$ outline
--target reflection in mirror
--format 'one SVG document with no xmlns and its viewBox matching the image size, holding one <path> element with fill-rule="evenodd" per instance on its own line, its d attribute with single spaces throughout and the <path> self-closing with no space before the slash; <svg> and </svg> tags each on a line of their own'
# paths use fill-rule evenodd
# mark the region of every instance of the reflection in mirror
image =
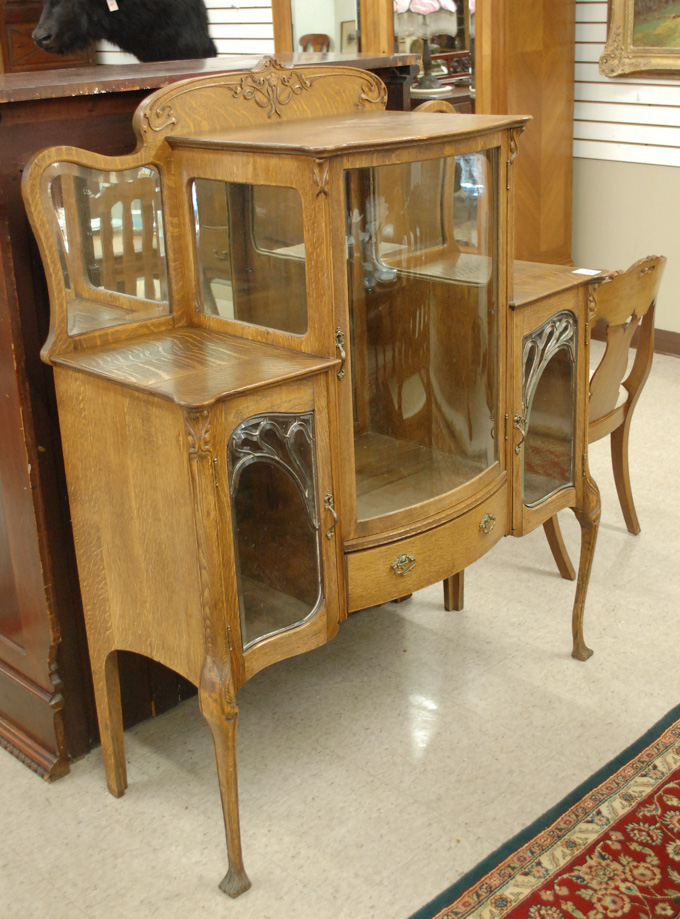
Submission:
<svg viewBox="0 0 680 919">
<path fill-rule="evenodd" d="M 494 181 L 497 168 L 497 150 L 464 156 L 348 171 L 346 177 L 348 244 L 348 270 L 355 419 L 355 453 L 358 517 L 362 520 L 390 513 L 445 494 L 487 470 L 498 458 L 494 419 L 498 401 L 497 353 L 498 345 L 497 295 Z"/>
<path fill-rule="evenodd" d="M 323 600 L 322 589 L 315 463 L 313 413 L 298 414 L 271 414 L 249 418 L 234 430 L 229 443 L 230 488 L 233 505 L 233 524 L 242 638 L 244 650 L 262 638 L 291 629 L 311 619 L 319 610 Z"/>
<path fill-rule="evenodd" d="M 293 34 L 293 51 L 298 52 L 303 51 L 356 53 L 358 49 L 357 6 L 356 0 L 317 0 L 313 4 L 308 0 L 290 0 Z"/>
<path fill-rule="evenodd" d="M 276 186 L 256 186 L 197 178 L 190 184 L 198 278 L 198 307 L 202 313 L 300 335 L 307 331 L 306 273 L 301 196 L 296 189 Z"/>
<path fill-rule="evenodd" d="M 574 462 L 576 323 L 572 313 L 564 311 L 551 319 L 525 338 L 523 348 L 525 420 L 524 424 L 523 463 L 523 500 L 527 506 L 532 507 L 559 491 L 574 484 Z"/>
<path fill-rule="evenodd" d="M 68 163 L 54 163 L 45 173 L 43 189 L 47 213 L 53 229 L 68 297 L 68 330 L 71 335 L 87 331 L 150 318 L 170 313 L 159 172 L 148 166 L 108 172 Z"/>
</svg>

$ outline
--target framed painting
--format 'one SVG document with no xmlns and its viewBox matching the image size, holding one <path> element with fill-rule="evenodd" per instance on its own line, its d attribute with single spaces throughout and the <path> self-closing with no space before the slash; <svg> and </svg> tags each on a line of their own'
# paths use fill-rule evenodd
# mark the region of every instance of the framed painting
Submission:
<svg viewBox="0 0 680 919">
<path fill-rule="evenodd" d="M 666 73 L 680 71 L 680 0 L 610 0 L 608 34 L 604 51 L 600 58 L 599 67 L 601 73 L 609 77 L 638 73 Z"/>
</svg>

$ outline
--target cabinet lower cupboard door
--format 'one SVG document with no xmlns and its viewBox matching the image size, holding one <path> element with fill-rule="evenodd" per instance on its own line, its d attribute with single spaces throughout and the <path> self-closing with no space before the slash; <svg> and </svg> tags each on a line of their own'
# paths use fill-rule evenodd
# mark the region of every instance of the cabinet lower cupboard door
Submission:
<svg viewBox="0 0 680 919">
<path fill-rule="evenodd" d="M 314 417 L 312 412 L 297 414 L 279 414 L 259 415 L 242 422 L 231 435 L 228 448 L 233 531 L 241 632 L 244 652 L 262 639 L 294 628 L 313 618 L 324 601 L 321 561 L 321 538 L 319 512 L 316 490 L 317 472 L 314 451 Z"/>
<path fill-rule="evenodd" d="M 522 499 L 526 506 L 533 507 L 562 489 L 574 486 L 574 469 L 577 323 L 574 314 L 568 311 L 561 311 L 523 339 L 523 403 L 525 410 L 524 462 L 523 466 Z"/>
</svg>

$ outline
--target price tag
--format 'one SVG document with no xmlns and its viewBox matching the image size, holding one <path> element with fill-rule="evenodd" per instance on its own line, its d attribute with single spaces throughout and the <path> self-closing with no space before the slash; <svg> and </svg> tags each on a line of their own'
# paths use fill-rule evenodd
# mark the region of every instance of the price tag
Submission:
<svg viewBox="0 0 680 919">
<path fill-rule="evenodd" d="M 113 12 L 114 11 L 118 11 L 119 9 L 118 3 L 114 0 L 107 0 L 107 3 L 109 11 Z"/>
</svg>

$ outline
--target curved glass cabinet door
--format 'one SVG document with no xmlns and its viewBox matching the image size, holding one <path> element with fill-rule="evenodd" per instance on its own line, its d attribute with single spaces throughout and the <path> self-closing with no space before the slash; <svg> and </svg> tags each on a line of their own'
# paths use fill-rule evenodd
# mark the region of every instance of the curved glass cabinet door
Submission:
<svg viewBox="0 0 680 919">
<path fill-rule="evenodd" d="M 437 498 L 477 477 L 498 460 L 494 418 L 498 404 L 498 242 L 496 234 L 496 150 L 490 150 L 453 157 L 353 170 L 346 172 L 348 275 L 353 383 L 355 466 L 358 520 L 379 517 Z"/>
<path fill-rule="evenodd" d="M 525 410 L 524 429 L 522 495 L 525 506 L 532 507 L 564 488 L 574 486 L 574 440 L 575 420 L 577 324 L 574 314 L 568 311 L 561 311 L 523 339 L 523 403 Z M 522 419 L 516 419 L 516 423 L 522 424 Z"/>
<path fill-rule="evenodd" d="M 303 624 L 315 616 L 323 604 L 323 595 L 313 415 L 309 412 L 297 414 L 276 413 L 250 417 L 233 431 L 228 446 L 232 515 L 243 649 L 250 647 L 260 640 Z"/>
</svg>

